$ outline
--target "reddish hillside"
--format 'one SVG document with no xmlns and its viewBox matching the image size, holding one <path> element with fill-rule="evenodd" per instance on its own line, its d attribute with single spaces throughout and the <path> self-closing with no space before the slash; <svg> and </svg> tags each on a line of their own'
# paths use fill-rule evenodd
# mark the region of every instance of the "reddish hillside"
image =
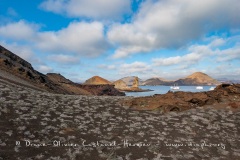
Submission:
<svg viewBox="0 0 240 160">
<path fill-rule="evenodd" d="M 93 85 L 109 84 L 111 84 L 111 82 L 103 78 L 98 76 L 95 76 L 91 78 L 87 80 L 86 80 L 84 84 Z"/>
<path fill-rule="evenodd" d="M 179 85 L 217 85 L 221 83 L 216 80 L 212 78 L 206 74 L 201 72 L 196 72 L 192 74 L 183 79 L 180 79 L 174 82 L 175 83 L 177 83 Z"/>
</svg>

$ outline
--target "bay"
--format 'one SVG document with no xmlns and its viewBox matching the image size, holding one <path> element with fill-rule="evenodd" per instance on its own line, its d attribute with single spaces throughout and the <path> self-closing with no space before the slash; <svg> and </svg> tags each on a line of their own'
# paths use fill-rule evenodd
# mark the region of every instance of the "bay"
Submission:
<svg viewBox="0 0 240 160">
<path fill-rule="evenodd" d="M 170 87 L 172 86 L 162 86 L 158 85 L 160 86 L 139 86 L 139 88 L 144 89 L 149 89 L 154 91 L 142 92 L 125 92 L 126 94 L 126 96 L 132 96 L 136 97 L 149 96 L 156 94 L 164 94 L 168 92 L 170 90 L 175 92 L 177 91 L 194 92 L 200 92 L 209 91 L 211 87 L 215 87 L 214 88 L 217 86 L 201 86 L 204 88 L 200 90 L 195 88 L 198 86 L 178 86 L 181 88 L 178 90 L 171 90 Z"/>
</svg>

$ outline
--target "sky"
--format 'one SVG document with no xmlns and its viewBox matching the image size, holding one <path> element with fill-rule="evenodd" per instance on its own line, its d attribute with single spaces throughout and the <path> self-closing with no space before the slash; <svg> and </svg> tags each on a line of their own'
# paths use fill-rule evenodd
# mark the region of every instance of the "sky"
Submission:
<svg viewBox="0 0 240 160">
<path fill-rule="evenodd" d="M 199 1 L 187 0 L 68 0 L 36 0 L 32 1 L 28 0 L 0 0 L 0 44 L 14 53 L 31 63 L 35 69 L 45 74 L 51 72 L 60 73 L 67 78 L 75 82 L 83 82 L 87 79 L 97 75 L 112 81 L 128 76 L 137 76 L 143 80 L 154 77 L 159 77 L 171 80 L 182 78 L 198 71 L 203 72 L 214 78 L 219 79 L 225 78 L 233 80 L 240 80 L 240 16 L 239 12 L 240 4 L 239 0 L 203 0 Z"/>
</svg>

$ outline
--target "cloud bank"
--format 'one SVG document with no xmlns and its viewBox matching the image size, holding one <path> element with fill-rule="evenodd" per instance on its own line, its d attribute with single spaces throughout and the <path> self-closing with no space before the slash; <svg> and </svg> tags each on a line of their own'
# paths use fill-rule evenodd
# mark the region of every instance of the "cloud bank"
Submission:
<svg viewBox="0 0 240 160">
<path fill-rule="evenodd" d="M 139 11 L 134 18 L 131 23 L 121 24 L 116 24 L 112 26 L 108 33 L 109 40 L 118 47 L 113 56 L 113 58 L 123 58 L 138 53 L 147 52 L 167 48 L 178 48 L 186 45 L 192 40 L 197 40 L 202 37 L 207 33 L 216 30 L 220 30 L 226 28 L 226 27 L 231 29 L 238 28 L 240 24 L 240 14 L 236 14 L 240 6 L 237 0 L 231 0 L 231 4 L 228 0 L 203 0 L 199 1 L 185 0 L 160 0 L 162 1 L 146 0 L 141 6 Z"/>
<path fill-rule="evenodd" d="M 40 6 L 40 8 L 45 9 L 43 10 L 54 12 L 54 13 L 66 15 L 70 17 L 84 17 L 91 18 L 99 20 L 113 20 L 121 19 L 122 15 L 131 13 L 131 1 L 129 0 L 45 0 Z"/>
<path fill-rule="evenodd" d="M 89 57 L 94 57 L 102 54 L 109 48 L 109 44 L 104 36 L 104 27 L 102 23 L 98 22 L 93 22 L 89 23 L 85 22 L 74 22 L 70 23 L 67 27 L 57 31 L 41 31 L 34 25 L 26 22 L 22 20 L 18 22 L 14 22 L 0 27 L 0 35 L 6 37 L 6 39 L 17 41 L 25 41 L 29 43 L 39 49 L 53 53 L 72 53 L 77 55 L 81 55 Z"/>
</svg>

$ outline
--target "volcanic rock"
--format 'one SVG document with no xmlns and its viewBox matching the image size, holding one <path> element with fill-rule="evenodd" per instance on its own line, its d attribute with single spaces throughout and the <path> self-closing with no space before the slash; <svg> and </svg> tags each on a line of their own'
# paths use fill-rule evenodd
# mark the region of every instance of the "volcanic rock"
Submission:
<svg viewBox="0 0 240 160">
<path fill-rule="evenodd" d="M 93 95 L 88 91 L 86 90 L 81 87 L 79 87 L 77 83 L 72 82 L 71 80 L 67 79 L 63 76 L 61 74 L 53 73 L 47 73 L 47 77 L 56 84 L 62 88 L 67 92 L 70 94 L 85 95 Z"/>
<path fill-rule="evenodd" d="M 126 77 L 119 79 L 123 81 L 128 85 L 126 86 L 132 86 L 133 82 L 136 77 L 137 76 L 130 76 Z M 142 81 L 139 77 L 138 79 L 139 81 L 139 85 L 141 85 L 143 81 L 143 79 Z"/>
<path fill-rule="evenodd" d="M 103 78 L 98 76 L 95 76 L 91 78 L 87 80 L 86 80 L 84 84 L 91 85 L 96 85 L 107 84 L 111 84 L 111 82 Z"/>
<path fill-rule="evenodd" d="M 213 107 L 199 107 L 179 113 L 171 112 L 166 114 L 162 114 L 151 111 L 139 111 L 128 109 L 119 104 L 120 101 L 129 97 L 92 96 L 55 94 L 40 91 L 19 85 L 14 84 L 0 78 L 0 160 L 28 160 L 32 159 L 36 160 L 40 159 L 59 160 L 107 160 L 158 160 L 163 159 L 169 160 L 173 159 L 190 160 L 207 159 L 238 160 L 240 143 L 239 138 L 240 114 L 239 101 L 236 96 L 236 101 L 231 104 L 226 102 L 225 109 L 217 109 Z M 177 106 L 172 106 L 169 110 L 174 111 L 178 111 Z M 116 146 L 110 146 L 111 142 L 115 142 Z M 83 146 L 83 143 L 90 144 L 89 146 Z M 27 146 L 26 141 L 32 144 Z M 234 109 L 230 105 L 238 108 Z M 98 146 L 98 144 L 103 144 L 103 146 Z M 168 109 L 167 105 L 164 106 Z"/>
<path fill-rule="evenodd" d="M 154 85 L 152 86 L 157 85 L 167 85 L 172 82 L 161 78 L 151 78 L 149 79 L 145 80 L 147 81 L 142 82 L 141 86 L 142 85 Z"/>
<path fill-rule="evenodd" d="M 228 105 L 229 102 L 233 107 L 237 108 L 235 103 L 239 104 L 240 102 L 235 102 L 240 99 L 240 84 L 228 85 L 230 84 L 224 84 L 216 87 L 213 91 L 203 92 L 194 92 L 196 93 L 188 92 L 181 92 L 183 91 L 173 92 L 169 91 L 168 93 L 161 95 L 162 94 L 157 94 L 153 96 L 143 97 L 139 97 L 127 100 L 122 102 L 124 106 L 128 106 L 130 108 L 138 110 L 161 110 L 161 112 L 165 112 L 177 110 L 178 111 L 188 110 L 189 109 L 201 106 L 218 104 L 223 103 L 228 103 L 224 105 Z"/>
<path fill-rule="evenodd" d="M 122 80 L 118 80 L 114 82 L 113 83 L 114 87 L 117 89 L 123 90 L 129 88 L 126 83 Z"/>
<path fill-rule="evenodd" d="M 170 86 L 177 85 L 181 86 L 188 85 L 217 85 L 221 84 L 221 83 L 207 75 L 207 74 L 200 72 L 196 72 L 190 75 L 185 78 L 182 78 L 174 81 L 170 81 L 160 78 L 151 78 L 146 80 L 141 83 L 143 85 L 166 85 Z"/>
<path fill-rule="evenodd" d="M 139 82 L 138 77 L 135 77 L 132 85 L 132 88 L 138 88 L 139 84 Z"/>
<path fill-rule="evenodd" d="M 0 71 L 2 76 L 5 75 L 3 78 L 10 79 L 8 80 L 15 81 L 18 83 L 24 81 L 24 84 L 29 86 L 33 86 L 38 89 L 56 93 L 68 93 L 58 86 L 53 82 L 45 75 L 35 70 L 34 69 L 30 63 L 21 58 L 10 51 L 1 46 L 0 47 Z M 7 76 L 8 73 L 11 76 Z M 20 81 L 17 79 L 21 79 Z M 12 77 L 11 78 L 11 79 L 8 78 Z"/>
<path fill-rule="evenodd" d="M 180 79 L 172 83 L 179 85 L 218 85 L 221 83 L 216 80 L 212 78 L 206 74 L 201 72 L 196 72 L 192 74 L 191 75 L 186 77 L 187 78 Z"/>
<path fill-rule="evenodd" d="M 80 84 L 77 86 L 85 90 L 86 90 L 92 94 L 93 95 L 104 96 L 108 95 L 109 96 L 125 96 L 125 93 L 123 92 L 121 92 L 115 88 L 114 89 L 114 85 L 107 84 L 105 85 L 80 85 Z"/>
</svg>

